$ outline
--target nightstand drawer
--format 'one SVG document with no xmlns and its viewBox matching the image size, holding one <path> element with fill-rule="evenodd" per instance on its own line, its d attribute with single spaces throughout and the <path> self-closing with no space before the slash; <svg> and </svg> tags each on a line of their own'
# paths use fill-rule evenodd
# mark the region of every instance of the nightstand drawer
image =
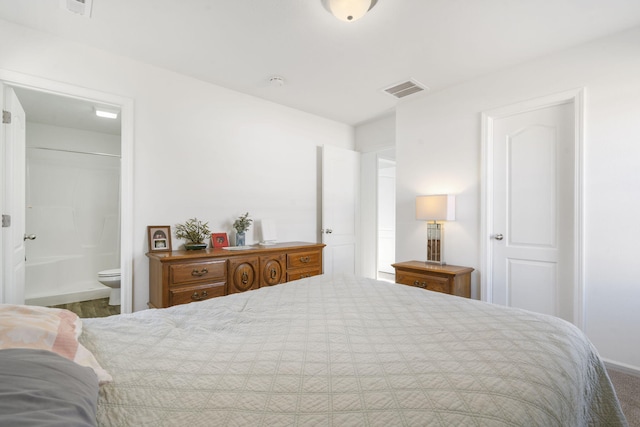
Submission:
<svg viewBox="0 0 640 427">
<path fill-rule="evenodd" d="M 224 296 L 226 292 L 225 283 L 221 282 L 222 283 L 217 283 L 182 287 L 169 290 L 169 306 L 182 304 L 209 299 L 210 298 Z"/>
<path fill-rule="evenodd" d="M 401 272 L 396 272 L 396 282 L 398 283 L 444 293 L 451 293 L 450 281 L 447 277 L 427 276 Z"/>
<path fill-rule="evenodd" d="M 393 264 L 396 276 L 396 283 L 417 287 L 428 290 L 470 298 L 471 273 L 474 268 L 448 265 L 439 265 L 429 264 L 419 261 L 408 261 Z"/>
<path fill-rule="evenodd" d="M 170 275 L 169 286 L 179 285 L 196 282 L 200 282 L 225 281 L 226 275 L 226 260 L 215 260 L 217 261 L 202 262 L 184 263 L 174 264 L 169 266 Z"/>
</svg>

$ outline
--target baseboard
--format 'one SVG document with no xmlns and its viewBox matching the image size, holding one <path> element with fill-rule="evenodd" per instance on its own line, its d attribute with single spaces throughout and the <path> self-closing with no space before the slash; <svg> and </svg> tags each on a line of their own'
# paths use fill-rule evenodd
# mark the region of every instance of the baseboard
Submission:
<svg viewBox="0 0 640 427">
<path fill-rule="evenodd" d="M 607 359 L 603 359 L 605 366 L 608 370 L 612 370 L 626 374 L 632 375 L 640 378 L 640 368 L 618 362 L 615 362 Z"/>
</svg>

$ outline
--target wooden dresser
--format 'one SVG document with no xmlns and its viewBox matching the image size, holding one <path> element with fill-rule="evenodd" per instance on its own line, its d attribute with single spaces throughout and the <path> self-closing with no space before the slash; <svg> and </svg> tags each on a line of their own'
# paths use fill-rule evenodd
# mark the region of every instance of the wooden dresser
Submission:
<svg viewBox="0 0 640 427">
<path fill-rule="evenodd" d="M 147 253 L 149 260 L 149 308 L 162 308 L 226 295 L 278 284 L 315 275 L 322 274 L 322 252 L 324 244 L 297 242 L 289 242 L 266 246 L 252 246 L 248 249 L 238 250 L 230 250 L 218 248 L 189 251 L 157 252 Z"/>
<path fill-rule="evenodd" d="M 395 269 L 395 279 L 396 283 L 423 288 L 428 290 L 440 292 L 458 296 L 470 298 L 471 272 L 475 269 L 468 267 L 449 265 L 428 264 L 422 261 L 409 261 L 397 263 L 392 265 Z"/>
</svg>

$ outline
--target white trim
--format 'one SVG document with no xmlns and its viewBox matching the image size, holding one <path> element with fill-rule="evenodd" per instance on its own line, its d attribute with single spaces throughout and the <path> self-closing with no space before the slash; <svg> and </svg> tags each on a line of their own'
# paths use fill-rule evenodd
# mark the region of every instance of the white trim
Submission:
<svg viewBox="0 0 640 427">
<path fill-rule="evenodd" d="M 8 85 L 25 88 L 42 92 L 96 102 L 120 108 L 122 120 L 121 129 L 121 267 L 121 313 L 131 313 L 133 306 L 133 206 L 133 184 L 134 104 L 132 99 L 95 90 L 33 76 L 3 69 L 0 69 L 0 80 Z"/>
<path fill-rule="evenodd" d="M 631 375 L 635 376 L 640 378 L 640 367 L 636 367 L 618 362 L 614 362 L 607 359 L 603 358 L 603 363 L 604 361 L 605 366 L 608 370 L 612 370 Z"/>
<path fill-rule="evenodd" d="M 484 273 L 481 277 L 481 300 L 492 303 L 492 264 L 491 237 L 493 233 L 492 224 L 490 220 L 493 216 L 493 179 L 490 172 L 493 168 L 493 148 L 492 144 L 495 120 L 517 114 L 561 104 L 572 103 L 574 116 L 574 156 L 575 160 L 574 183 L 574 308 L 573 323 L 582 330 L 586 329 L 584 278 L 584 184 L 584 152 L 583 148 L 584 134 L 584 88 L 578 88 L 486 111 L 481 113 L 482 126 L 481 145 L 481 226 L 480 245 L 481 263 Z"/>
<path fill-rule="evenodd" d="M 5 160 L 4 162 L 5 154 L 5 143 L 4 145 L 5 133 L 4 124 L 0 123 L 0 155 L 2 156 L 0 160 L 0 214 L 4 214 L 5 210 L 4 204 L 5 176 Z M 5 262 L 3 248 L 5 231 L 0 227 L 0 303 L 5 303 L 4 266 Z M 0 102 L 1 110 L 4 110 L 4 85 L 0 84 Z"/>
</svg>

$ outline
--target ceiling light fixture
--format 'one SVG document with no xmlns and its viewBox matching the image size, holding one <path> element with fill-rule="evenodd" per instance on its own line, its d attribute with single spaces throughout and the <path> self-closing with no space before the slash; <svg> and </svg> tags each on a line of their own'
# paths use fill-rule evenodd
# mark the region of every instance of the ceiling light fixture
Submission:
<svg viewBox="0 0 640 427">
<path fill-rule="evenodd" d="M 376 5 L 377 0 L 321 0 L 324 7 L 337 18 L 346 22 L 352 22 L 362 17 L 372 8 Z"/>
<path fill-rule="evenodd" d="M 115 119 L 117 119 L 118 115 L 118 111 L 102 109 L 95 108 L 95 112 L 96 116 L 104 118 Z"/>
</svg>

